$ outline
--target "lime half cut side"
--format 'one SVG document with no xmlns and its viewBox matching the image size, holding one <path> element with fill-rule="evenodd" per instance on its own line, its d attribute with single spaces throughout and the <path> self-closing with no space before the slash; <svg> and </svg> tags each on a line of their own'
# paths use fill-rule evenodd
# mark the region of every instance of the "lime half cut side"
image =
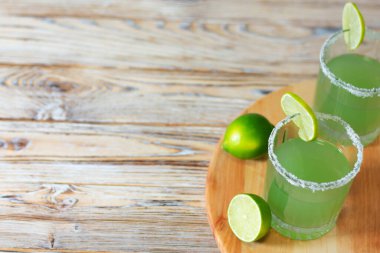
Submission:
<svg viewBox="0 0 380 253">
<path fill-rule="evenodd" d="M 260 197 L 256 195 L 252 194 L 237 194 L 231 201 L 228 208 L 228 222 L 234 234 L 242 241 L 247 242 L 251 242 L 256 241 L 265 236 L 268 232 L 270 228 L 271 222 L 271 212 L 268 204 Z"/>
<path fill-rule="evenodd" d="M 344 34 L 344 39 L 347 46 L 352 50 L 357 49 L 362 42 L 364 38 L 365 32 L 365 23 L 363 17 L 356 4 L 351 2 L 347 2 L 343 8 L 342 21 L 342 27 Z"/>
<path fill-rule="evenodd" d="M 318 123 L 315 115 L 313 111 L 310 107 L 302 98 L 295 94 L 290 92 L 287 92 L 282 96 L 281 101 L 281 105 L 284 112 L 287 116 L 295 115 L 296 114 L 300 114 L 292 119 L 295 124 L 296 124 L 299 129 L 298 135 L 302 140 L 306 141 L 310 141 L 314 140 L 317 136 L 318 132 Z"/>
</svg>

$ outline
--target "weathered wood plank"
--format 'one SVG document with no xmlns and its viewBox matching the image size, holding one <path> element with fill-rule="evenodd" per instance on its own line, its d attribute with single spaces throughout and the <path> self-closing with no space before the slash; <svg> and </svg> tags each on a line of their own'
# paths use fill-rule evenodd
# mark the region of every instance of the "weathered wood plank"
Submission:
<svg viewBox="0 0 380 253">
<path fill-rule="evenodd" d="M 50 123 L 18 122 L 0 122 L 0 160 L 15 161 L 72 161 L 99 161 L 108 162 L 139 161 L 146 162 L 151 160 L 156 162 L 169 160 L 178 161 L 182 160 L 195 161 L 203 161 L 208 160 L 210 154 L 219 135 L 223 133 L 223 127 L 191 126 L 159 126 L 137 125 L 111 125 L 77 124 L 62 123 L 58 124 Z"/>
<path fill-rule="evenodd" d="M 4 220 L 0 220 L 0 234 L 2 237 L 3 248 L 22 248 L 39 249 L 47 249 L 60 251 L 61 248 L 75 252 L 81 251 L 105 251 L 101 249 L 111 252 L 217 252 L 213 240 L 205 240 L 209 235 L 209 230 L 205 225 L 201 226 L 189 226 L 187 227 L 182 224 L 169 225 L 153 223 L 142 226 L 137 221 L 137 225 L 130 222 L 126 224 L 117 222 L 108 221 L 90 222 L 86 223 L 82 222 L 67 222 L 37 221 L 24 221 Z M 161 230 L 162 225 L 164 225 L 171 230 Z M 26 241 L 23 242 L 19 239 L 24 237 Z M 178 240 L 179 237 L 183 239 Z"/>
<path fill-rule="evenodd" d="M 199 198 L 203 192 L 203 186 L 194 185 L 181 187 L 169 180 L 162 179 L 166 174 L 170 176 L 170 172 L 161 172 L 157 166 L 155 172 L 148 176 L 162 186 L 141 185 L 137 186 L 87 185 L 83 184 L 45 183 L 42 176 L 37 183 L 24 183 L 18 182 L 1 184 L 0 207 L 1 205 L 0 215 L 1 219 L 37 220 L 66 221 L 74 220 L 79 221 L 119 221 L 123 223 L 138 221 L 144 223 L 154 222 L 159 223 L 188 223 L 204 225 L 206 221 L 205 214 L 203 210 L 204 202 L 203 198 Z M 199 170 L 197 174 L 189 177 L 204 180 L 204 170 Z M 140 180 L 133 175 L 127 175 L 128 180 Z M 108 177 L 112 177 L 115 173 L 111 170 Z M 25 173 L 32 177 L 32 171 Z M 150 220 L 156 216 L 156 221 Z M 121 170 L 115 166 L 114 170 Z M 86 174 L 92 173 L 86 170 Z M 81 166 L 77 166 L 79 171 Z M 184 179 L 187 174 L 183 174 Z M 138 169 L 139 165 L 134 167 Z"/>
<path fill-rule="evenodd" d="M 39 183 L 48 185 L 57 184 L 71 184 L 79 186 L 83 185 L 102 186 L 116 186 L 137 187 L 142 186 L 147 187 L 158 188 L 162 186 L 168 186 L 182 188 L 204 187 L 204 172 L 205 174 L 208 161 L 200 164 L 189 164 L 186 160 L 180 161 L 176 164 L 155 163 L 150 165 L 133 164 L 125 163 L 108 163 L 104 164 L 95 162 L 83 163 L 49 162 L 31 161 L 22 162 L 0 162 L 0 176 L 3 189 L 0 194 L 4 194 L 4 187 L 8 186 L 7 191 L 12 189 L 12 183 L 29 184 L 37 184 Z M 154 180 L 148 175 L 155 175 Z M 34 191 L 39 190 L 34 188 L 28 189 Z M 83 176 L 90 172 L 89 176 Z M 13 192 L 8 194 L 15 194 Z"/>
<path fill-rule="evenodd" d="M 37 65 L 80 66 L 129 68 L 144 68 L 153 69 L 230 72 L 249 73 L 268 78 L 275 73 L 276 76 L 293 75 L 315 75 L 318 67 L 318 58 L 319 50 L 326 36 L 339 28 L 339 23 L 334 27 L 321 27 L 311 24 L 296 22 L 289 24 L 276 21 L 223 21 L 201 20 L 183 23 L 173 21 L 161 26 L 155 21 L 138 21 L 106 19 L 94 20 L 80 20 L 73 18 L 56 18 L 48 19 L 24 17 L 0 17 L 0 60 L 0 64 Z"/>
<path fill-rule="evenodd" d="M 7 0 L 1 2 L 1 14 L 11 15 L 46 16 L 100 17 L 131 18 L 140 18 L 144 19 L 149 18 L 210 18 L 233 19 L 261 18 L 266 19 L 275 14 L 276 19 L 281 20 L 298 20 L 309 21 L 333 24 L 337 24 L 340 20 L 340 13 L 343 3 L 339 0 L 313 1 L 315 0 L 291 0 L 279 1 L 253 0 L 240 0 L 230 1 L 226 0 L 180 1 L 172 1 L 158 0 L 154 1 L 144 0 L 139 1 L 129 0 L 115 0 L 111 1 L 107 0 L 100 1 L 94 0 L 79 0 L 60 1 L 30 0 L 26 1 L 20 0 Z M 380 7 L 379 2 L 371 0 L 363 0 L 358 3 L 365 16 L 371 18 L 372 21 L 376 21 L 377 9 Z"/>
<path fill-rule="evenodd" d="M 1 211 L 0 218 L 0 244 L 4 247 L 34 248 L 84 250 L 135 251 L 151 252 L 155 249 L 159 248 L 176 251 L 193 250 L 198 249 L 204 252 L 211 251 L 215 245 L 210 239 L 211 233 L 207 225 L 207 221 L 203 206 L 203 187 L 199 187 L 189 190 L 168 186 L 159 188 L 95 186 L 83 186 L 79 187 L 57 184 L 38 188 L 38 184 L 33 186 L 28 184 L 24 185 L 17 184 L 1 186 L 1 192 L 12 193 L 12 189 L 17 188 L 19 192 L 31 187 L 37 189 L 36 191 L 27 191 L 23 194 L 9 195 L 2 195 L 0 202 Z M 165 245 L 161 243 L 165 240 Z M 178 240 L 180 238 L 187 240 Z M 165 179 L 161 183 L 165 183 Z"/>
<path fill-rule="evenodd" d="M 0 119 L 24 119 L 87 122 L 114 122 L 123 123 L 127 122 L 140 123 L 225 125 L 240 111 L 252 102 L 296 77 L 303 78 L 308 76 L 302 74 L 293 76 L 285 75 L 272 76 L 268 80 L 259 78 L 254 74 L 211 73 L 180 71 L 154 71 L 78 68 L 39 67 L 1 67 L 0 72 L 0 99 L 2 103 L 0 107 Z"/>
<path fill-rule="evenodd" d="M 14 160 L 10 162 L 2 162 L 0 189 L 0 210 L 0 220 L 0 245 L 6 247 L 58 249 L 62 248 L 76 252 L 80 250 L 104 250 L 116 252 L 186 252 L 199 248 L 199 252 L 212 252 L 216 250 L 206 221 L 203 198 L 206 161 L 215 140 L 215 136 L 221 134 L 222 128 L 195 126 L 177 126 L 111 125 L 21 122 L 0 122 L 0 130 L 3 138 L 2 153 L 4 160 Z M 173 144 L 178 148 L 179 141 L 183 147 L 188 144 L 206 148 L 199 154 L 191 148 L 181 151 L 179 156 Z M 102 161 L 112 161 L 111 164 L 94 164 L 98 159 Z M 73 164 L 69 156 L 78 156 L 79 160 Z M 175 240 L 179 235 L 187 240 L 181 241 Z M 60 164 L 57 160 L 66 160 L 65 155 L 70 159 Z M 117 160 L 126 161 L 127 165 L 120 164 Z M 195 165 L 194 161 L 199 160 L 201 167 Z M 49 162 L 38 164 L 41 159 Z M 151 165 L 132 165 L 138 163 Z M 74 226 L 78 231 L 71 231 Z"/>
<path fill-rule="evenodd" d="M 0 184 L 0 243 L 1 247 L 40 248 L 53 249 L 90 250 L 154 252 L 159 249 L 168 252 L 190 251 L 211 252 L 215 249 L 204 211 L 204 200 L 202 196 L 204 191 L 204 180 L 205 168 L 178 168 L 167 166 L 150 166 L 90 165 L 24 164 L 2 164 L 1 176 L 5 177 Z M 70 184 L 60 183 L 72 179 Z M 179 236 L 187 240 L 178 240 Z M 189 182 L 181 184 L 185 179 Z M 107 185 L 101 185 L 105 180 Z"/>
<path fill-rule="evenodd" d="M 197 20 L 184 23 L 173 21 L 161 26 L 155 21 L 138 21 L 109 19 L 89 20 L 82 20 L 74 18 L 55 18 L 7 17 L 1 16 L 0 21 L 0 64 L 79 66 L 113 67 L 124 68 L 175 69 L 187 70 L 241 72 L 253 73 L 262 75 L 273 73 L 292 75 L 298 73 L 315 74 L 317 66 L 319 49 L 326 36 L 320 36 L 321 33 L 331 33 L 330 30 L 322 31 L 313 25 L 306 27 L 304 23 L 294 22 L 293 26 L 276 21 L 234 21 L 230 22 L 222 21 Z"/>
<path fill-rule="evenodd" d="M 26 248 L 17 248 L 13 247 L 11 248 L 0 248 L 0 252 L 3 253 L 24 253 L 26 252 L 30 253 L 31 252 L 36 253 L 40 253 L 44 252 L 49 253 L 54 253 L 57 251 L 51 251 L 51 249 L 44 249 L 40 248 L 36 249 Z M 76 253 L 110 253 L 110 251 L 92 251 L 94 250 L 88 251 L 78 250 L 74 252 Z M 69 252 L 73 252 L 74 251 L 70 250 L 60 249 L 59 252 L 65 253 Z"/>
<path fill-rule="evenodd" d="M 198 252 L 212 252 L 216 251 L 206 219 L 203 196 L 206 167 L 206 162 L 217 137 L 221 134 L 223 128 L 196 126 L 163 126 L 50 123 L 24 122 L 0 122 L 0 130 L 2 137 L 0 184 L 0 246 L 7 247 L 38 249 L 64 249 L 76 252 L 82 250 L 103 250 L 117 252 L 185 252 L 196 250 Z M 171 143 L 194 146 L 184 152 L 179 157 Z M 206 148 L 199 154 L 190 150 L 196 146 Z M 97 164 L 97 160 L 111 162 Z M 146 141 L 145 146 L 139 146 L 141 141 Z M 145 160 L 146 165 L 138 165 Z M 198 166 L 193 160 L 201 162 Z M 187 239 L 178 241 L 178 237 Z"/>
</svg>

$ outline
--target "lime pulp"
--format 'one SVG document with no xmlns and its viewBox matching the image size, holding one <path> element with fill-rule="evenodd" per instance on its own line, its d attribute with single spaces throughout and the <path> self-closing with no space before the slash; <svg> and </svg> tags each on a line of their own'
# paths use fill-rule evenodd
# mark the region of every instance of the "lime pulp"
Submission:
<svg viewBox="0 0 380 253">
<path fill-rule="evenodd" d="M 270 228 L 271 222 L 271 213 L 269 205 L 260 197 L 254 194 L 237 194 L 231 201 L 228 208 L 228 220 L 230 227 L 235 235 L 241 240 L 245 242 L 251 242 L 259 240 L 267 234 Z"/>
<path fill-rule="evenodd" d="M 347 2 L 343 8 L 342 21 L 342 27 L 344 34 L 344 39 L 347 46 L 352 50 L 353 50 L 359 47 L 363 40 L 365 35 L 365 24 L 364 19 L 356 4 L 351 2 Z"/>
<path fill-rule="evenodd" d="M 298 135 L 301 139 L 305 141 L 309 141 L 313 140 L 317 137 L 318 131 L 318 123 L 315 115 L 313 111 L 310 107 L 302 98 L 295 94 L 290 92 L 287 92 L 282 96 L 281 101 L 281 105 L 284 112 L 287 116 L 298 114 L 298 116 L 293 118 L 293 122 L 296 124 L 299 129 Z"/>
</svg>

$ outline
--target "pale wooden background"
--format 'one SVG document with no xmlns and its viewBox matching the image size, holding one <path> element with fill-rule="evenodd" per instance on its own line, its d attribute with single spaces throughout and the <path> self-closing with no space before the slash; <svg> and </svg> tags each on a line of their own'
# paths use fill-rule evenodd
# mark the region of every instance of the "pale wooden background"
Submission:
<svg viewBox="0 0 380 253">
<path fill-rule="evenodd" d="M 0 2 L 0 212 L 0 252 L 218 252 L 206 218 L 204 194 L 207 167 L 214 147 L 228 122 L 252 102 L 278 87 L 316 77 L 318 69 L 318 54 L 320 46 L 327 36 L 339 28 L 343 1 L 333 0 L 261 0 L 120 0 L 108 1 L 80 0 L 60 1 L 38 0 L 5 0 Z M 370 27 L 379 29 L 380 2 L 376 0 L 357 1 Z"/>
</svg>

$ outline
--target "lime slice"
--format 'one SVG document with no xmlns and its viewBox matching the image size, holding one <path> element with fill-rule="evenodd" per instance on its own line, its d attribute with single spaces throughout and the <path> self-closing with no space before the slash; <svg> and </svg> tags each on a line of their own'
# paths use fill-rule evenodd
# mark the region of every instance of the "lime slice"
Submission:
<svg viewBox="0 0 380 253">
<path fill-rule="evenodd" d="M 313 111 L 307 103 L 301 98 L 297 95 L 291 92 L 287 92 L 282 96 L 281 101 L 281 105 L 284 112 L 287 116 L 293 115 L 295 114 L 299 114 L 299 116 L 293 118 L 293 122 L 299 127 L 299 137 L 305 141 L 309 141 L 313 140 L 317 137 L 318 127 L 318 123 L 315 115 Z"/>
<path fill-rule="evenodd" d="M 241 240 L 245 242 L 252 242 L 258 240 L 267 234 L 270 228 L 271 220 L 271 212 L 268 204 L 260 197 L 256 195 L 252 194 L 237 194 L 231 201 L 228 208 L 228 221 L 231 228 L 234 234 Z"/>
<path fill-rule="evenodd" d="M 344 34 L 344 39 L 347 46 L 352 50 L 356 49 L 362 42 L 364 38 L 365 32 L 365 23 L 363 17 L 355 3 L 347 2 L 344 7 L 342 17 L 342 26 Z"/>
</svg>

